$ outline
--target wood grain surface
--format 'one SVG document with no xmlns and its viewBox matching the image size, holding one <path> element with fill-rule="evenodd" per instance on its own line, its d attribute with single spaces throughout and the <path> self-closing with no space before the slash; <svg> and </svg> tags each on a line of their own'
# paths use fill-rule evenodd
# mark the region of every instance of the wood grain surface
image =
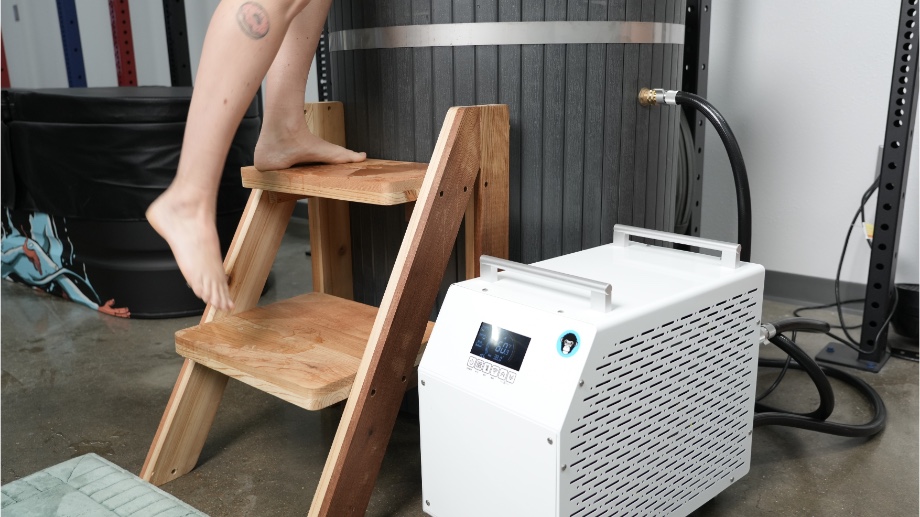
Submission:
<svg viewBox="0 0 920 517">
<path fill-rule="evenodd" d="M 400 405 L 405 386 L 413 371 L 428 314 L 435 300 L 442 275 L 450 255 L 479 170 L 480 158 L 480 110 L 474 107 L 449 109 L 423 186 L 376 319 L 335 439 L 310 510 L 310 515 L 364 515 Z"/>
<path fill-rule="evenodd" d="M 377 314 L 377 308 L 321 293 L 310 293 L 223 318 L 219 320 L 180 331 L 176 335 L 176 348 L 180 355 L 308 410 L 318 410 L 346 399 L 350 392 Z M 420 344 L 426 344 L 434 324 L 429 322 Z M 418 352 L 415 363 L 422 356 Z"/>
<path fill-rule="evenodd" d="M 305 165 L 274 171 L 260 171 L 251 166 L 242 168 L 243 186 L 257 189 L 380 205 L 396 205 L 416 200 L 428 164 L 422 163 L 369 159 L 360 163 Z"/>
<path fill-rule="evenodd" d="M 313 291 L 329 294 L 349 299 L 353 299 L 352 245 L 349 201 L 311 197 L 308 202 L 308 217 L 310 232 L 311 258 L 313 282 Z M 346 146 L 344 108 L 342 102 L 318 102 L 304 104 L 304 113 L 308 128 L 314 135 L 336 145 Z"/>
</svg>

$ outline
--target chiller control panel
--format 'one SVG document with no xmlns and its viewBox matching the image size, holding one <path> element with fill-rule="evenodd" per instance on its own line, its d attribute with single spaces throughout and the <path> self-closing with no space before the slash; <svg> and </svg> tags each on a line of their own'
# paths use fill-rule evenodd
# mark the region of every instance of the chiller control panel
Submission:
<svg viewBox="0 0 920 517">
<path fill-rule="evenodd" d="M 473 343 L 467 362 L 467 368 L 512 385 L 516 379 L 531 341 L 531 338 L 488 323 L 482 322 Z"/>
</svg>

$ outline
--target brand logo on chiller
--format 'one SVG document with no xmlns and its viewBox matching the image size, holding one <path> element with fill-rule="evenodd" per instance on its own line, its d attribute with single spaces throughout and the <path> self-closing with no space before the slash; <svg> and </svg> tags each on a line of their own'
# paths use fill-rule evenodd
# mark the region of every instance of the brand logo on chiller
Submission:
<svg viewBox="0 0 920 517">
<path fill-rule="evenodd" d="M 581 339 L 577 332 L 573 330 L 567 330 L 561 334 L 557 340 L 556 347 L 560 356 L 565 357 L 573 357 L 580 347 Z"/>
</svg>

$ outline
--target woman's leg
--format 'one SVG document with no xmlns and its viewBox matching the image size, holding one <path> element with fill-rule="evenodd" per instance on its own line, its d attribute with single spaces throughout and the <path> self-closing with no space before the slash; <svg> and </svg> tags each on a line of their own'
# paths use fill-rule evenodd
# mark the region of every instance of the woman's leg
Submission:
<svg viewBox="0 0 920 517">
<path fill-rule="evenodd" d="M 305 87 L 312 57 L 315 53 L 331 0 L 314 0 L 291 22 L 284 40 L 266 77 L 265 101 L 263 126 L 255 151 L 255 167 L 260 170 L 273 170 L 287 168 L 297 163 L 321 162 L 326 163 L 343 163 L 361 161 L 365 159 L 364 153 L 357 153 L 327 142 L 311 134 L 307 127 L 303 113 Z"/>
<path fill-rule="evenodd" d="M 306 5 L 307 0 L 223 0 L 212 17 L 205 40 L 190 108 L 176 177 L 170 187 L 148 208 L 147 217 L 153 227 L 168 243 L 186 280 L 197 296 L 221 310 L 232 309 L 225 272 L 223 268 L 215 222 L 217 191 L 229 145 L 246 110 L 284 39 L 289 24 Z M 303 55 L 302 60 L 309 60 L 311 56 Z"/>
</svg>

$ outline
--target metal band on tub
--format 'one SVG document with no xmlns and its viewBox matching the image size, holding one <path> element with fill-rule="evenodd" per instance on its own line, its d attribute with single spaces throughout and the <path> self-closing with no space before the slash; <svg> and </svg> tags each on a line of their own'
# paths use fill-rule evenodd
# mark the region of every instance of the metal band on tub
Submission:
<svg viewBox="0 0 920 517">
<path fill-rule="evenodd" d="M 541 22 L 493 22 L 396 26 L 347 30 L 329 33 L 330 50 L 334 52 L 371 49 L 460 46 L 520 45 L 576 44 L 684 44 L 685 25 L 669 23 L 626 21 L 546 21 Z"/>
</svg>

